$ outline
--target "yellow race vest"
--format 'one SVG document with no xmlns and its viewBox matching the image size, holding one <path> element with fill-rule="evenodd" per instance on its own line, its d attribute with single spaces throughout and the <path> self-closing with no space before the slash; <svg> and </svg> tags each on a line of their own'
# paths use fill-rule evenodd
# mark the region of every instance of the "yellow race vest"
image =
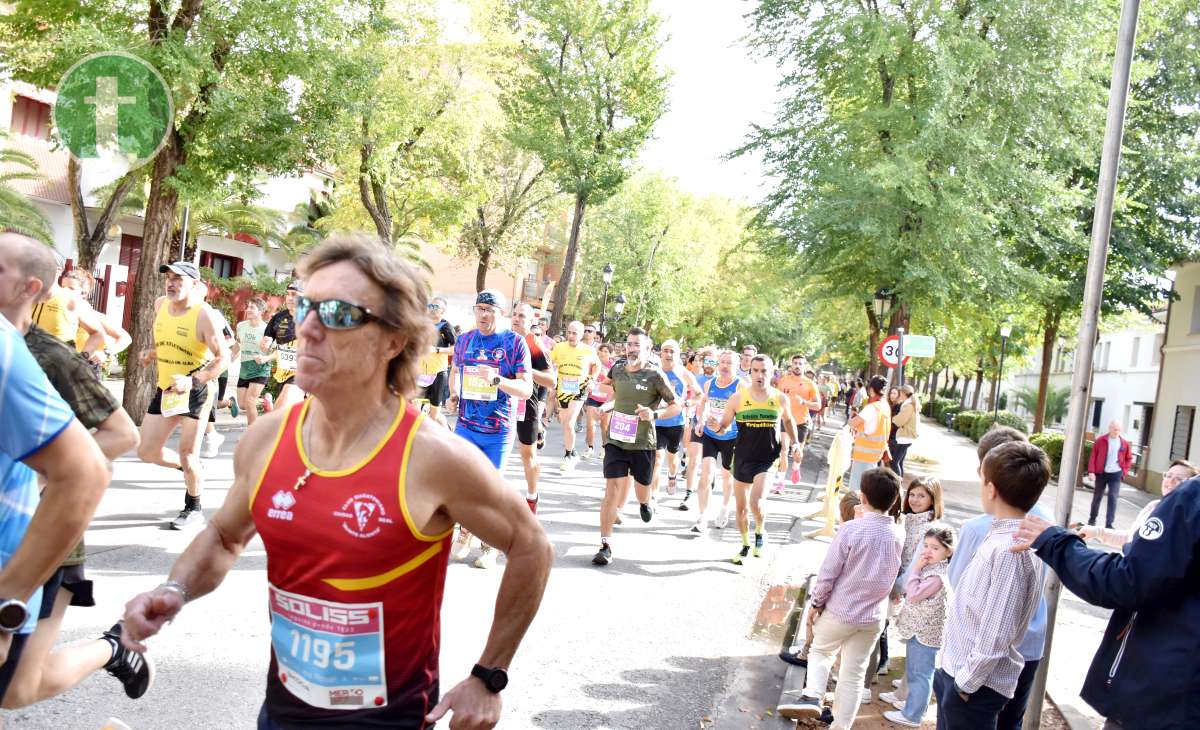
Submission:
<svg viewBox="0 0 1200 730">
<path fill-rule="evenodd" d="M 77 314 L 69 308 L 70 298 L 75 296 L 73 292 L 60 286 L 57 291 L 51 295 L 44 301 L 35 305 L 33 312 L 33 320 L 41 328 L 56 338 L 67 343 L 72 343 L 79 328 L 79 319 Z"/>
<path fill-rule="evenodd" d="M 189 375 L 208 363 L 213 357 L 208 345 L 197 336 L 198 318 L 204 304 L 193 305 L 180 316 L 171 314 L 169 302 L 164 302 L 157 311 L 154 324 L 154 334 L 158 372 L 158 387 L 163 390 L 171 386 L 175 375 Z"/>
</svg>

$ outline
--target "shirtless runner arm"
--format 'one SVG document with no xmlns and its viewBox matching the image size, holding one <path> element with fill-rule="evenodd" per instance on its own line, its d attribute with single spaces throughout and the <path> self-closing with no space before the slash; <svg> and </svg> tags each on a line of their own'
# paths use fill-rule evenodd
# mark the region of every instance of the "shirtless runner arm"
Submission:
<svg viewBox="0 0 1200 730">
<path fill-rule="evenodd" d="M 486 667 L 509 667 L 520 642 L 538 610 L 554 557 L 554 550 L 541 527 L 522 499 L 505 485 L 499 473 L 480 452 L 458 448 L 452 435 L 425 427 L 420 430 L 409 469 L 410 496 L 409 509 L 427 534 L 446 529 L 455 523 L 507 555 L 507 563 L 497 595 L 492 626 L 478 663 Z M 453 710 L 455 727 L 490 727 L 499 720 L 500 696 L 490 692 L 475 677 L 468 677 L 447 693 L 428 716 L 433 721 Z M 419 517 L 431 513 L 427 521 Z"/>
</svg>

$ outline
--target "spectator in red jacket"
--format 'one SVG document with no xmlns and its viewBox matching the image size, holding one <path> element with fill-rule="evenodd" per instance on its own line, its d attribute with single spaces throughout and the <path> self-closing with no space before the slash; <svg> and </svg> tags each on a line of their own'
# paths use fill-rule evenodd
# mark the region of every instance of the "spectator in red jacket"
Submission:
<svg viewBox="0 0 1200 730">
<path fill-rule="evenodd" d="M 1132 463 L 1131 443 L 1121 436 L 1122 424 L 1115 419 L 1109 425 L 1107 435 L 1095 438 L 1090 455 L 1088 470 L 1094 477 L 1095 487 L 1090 510 L 1088 525 L 1095 525 L 1100 505 L 1106 490 L 1108 495 L 1106 519 L 1106 529 L 1112 529 L 1117 507 L 1118 495 L 1123 478 L 1127 475 Z"/>
</svg>

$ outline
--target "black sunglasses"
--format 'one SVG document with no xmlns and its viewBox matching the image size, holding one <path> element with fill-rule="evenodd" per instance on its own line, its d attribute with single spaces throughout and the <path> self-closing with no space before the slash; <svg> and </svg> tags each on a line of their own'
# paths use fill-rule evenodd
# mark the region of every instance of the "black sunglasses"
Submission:
<svg viewBox="0 0 1200 730">
<path fill-rule="evenodd" d="M 307 297 L 301 296 L 297 299 L 296 310 L 296 321 L 301 324 L 305 321 L 310 311 L 315 311 L 321 324 L 328 329 L 343 330 L 353 329 L 364 325 L 372 321 L 387 322 L 364 307 L 341 300 L 332 299 L 321 301 L 314 301 Z"/>
</svg>

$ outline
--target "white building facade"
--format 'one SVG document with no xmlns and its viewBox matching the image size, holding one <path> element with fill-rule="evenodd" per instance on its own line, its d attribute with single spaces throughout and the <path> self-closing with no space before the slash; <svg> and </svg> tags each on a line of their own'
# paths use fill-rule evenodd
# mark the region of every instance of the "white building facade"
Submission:
<svg viewBox="0 0 1200 730">
<path fill-rule="evenodd" d="M 1180 299 L 1171 303 L 1168 312 L 1160 380 L 1157 391 L 1157 406 L 1153 420 L 1152 444 L 1147 461 L 1147 489 L 1160 492 L 1161 476 L 1175 459 L 1182 459 L 1195 463 L 1200 461 L 1200 430 L 1196 426 L 1196 414 L 1200 406 L 1200 319 L 1200 260 L 1178 263 L 1171 269 L 1174 274 L 1174 290 Z"/>
</svg>

